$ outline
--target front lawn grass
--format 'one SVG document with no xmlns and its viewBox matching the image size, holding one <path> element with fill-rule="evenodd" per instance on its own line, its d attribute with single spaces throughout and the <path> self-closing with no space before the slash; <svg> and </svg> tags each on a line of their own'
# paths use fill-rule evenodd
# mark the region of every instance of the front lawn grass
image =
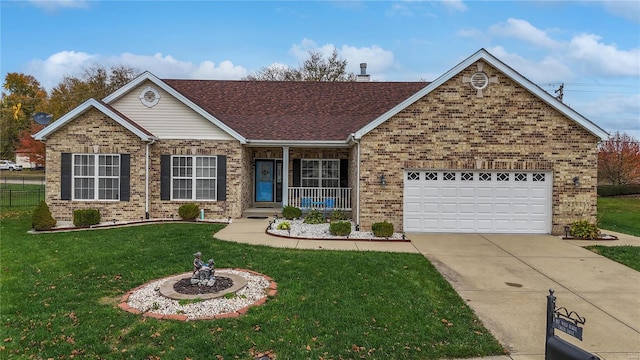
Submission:
<svg viewBox="0 0 640 360">
<path fill-rule="evenodd" d="M 3 342 L 0 346 L 0 358 L 175 359 L 196 358 L 227 359 L 251 359 L 268 352 L 282 359 L 428 359 L 473 357 L 503 354 L 503 349 L 451 287 L 422 255 L 347 251 L 323 251 L 280 249 L 219 241 L 212 237 L 223 225 L 174 223 L 110 229 L 30 235 L 26 231 L 30 228 L 29 211 L 2 211 L 1 230 L 2 239 L 0 293 Z M 278 283 L 278 294 L 264 305 L 252 308 L 243 316 L 232 319 L 184 322 L 147 318 L 120 310 L 116 305 L 124 293 L 148 281 L 191 270 L 192 253 L 200 250 L 205 257 L 214 257 L 217 267 L 246 268 L 268 275 Z"/>
<path fill-rule="evenodd" d="M 598 209 L 598 226 L 602 229 L 615 231 L 636 236 L 640 236 L 640 198 L 601 197 L 597 201 Z"/>
<path fill-rule="evenodd" d="M 595 245 L 586 247 L 588 249 L 596 253 L 627 266 L 640 272 L 640 247 L 628 246 L 607 246 Z"/>
</svg>

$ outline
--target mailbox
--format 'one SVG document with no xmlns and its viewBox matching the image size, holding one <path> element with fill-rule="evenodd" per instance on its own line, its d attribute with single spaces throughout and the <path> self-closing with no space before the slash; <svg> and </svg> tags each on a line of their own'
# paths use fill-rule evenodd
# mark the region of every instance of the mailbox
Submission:
<svg viewBox="0 0 640 360">
<path fill-rule="evenodd" d="M 599 357 L 596 356 L 554 335 L 547 339 L 546 348 L 546 353 L 545 360 L 599 360 Z"/>
</svg>

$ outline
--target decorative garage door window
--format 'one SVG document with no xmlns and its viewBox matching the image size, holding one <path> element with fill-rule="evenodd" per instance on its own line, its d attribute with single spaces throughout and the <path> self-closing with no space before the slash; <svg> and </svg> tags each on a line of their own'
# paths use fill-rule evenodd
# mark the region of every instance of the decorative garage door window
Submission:
<svg viewBox="0 0 640 360">
<path fill-rule="evenodd" d="M 407 180 L 412 181 L 421 179 L 420 178 L 420 173 L 418 172 L 408 172 L 407 175 Z"/>
<path fill-rule="evenodd" d="M 455 181 L 456 177 L 456 173 L 452 172 L 447 172 L 443 173 L 443 180 L 448 181 Z"/>
<path fill-rule="evenodd" d="M 405 172 L 405 179 L 403 191 L 403 228 L 405 232 L 512 233 L 550 233 L 552 215 L 552 173 L 539 171 L 479 170 L 413 170 Z"/>
</svg>

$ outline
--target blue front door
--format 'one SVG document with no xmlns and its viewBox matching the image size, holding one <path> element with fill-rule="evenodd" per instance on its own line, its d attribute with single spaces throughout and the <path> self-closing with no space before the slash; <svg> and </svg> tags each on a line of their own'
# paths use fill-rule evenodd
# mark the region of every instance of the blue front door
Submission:
<svg viewBox="0 0 640 360">
<path fill-rule="evenodd" d="M 256 187 L 256 202 L 274 202 L 274 160 L 256 160 L 256 172 L 255 170 L 256 177 L 255 181 Z"/>
</svg>

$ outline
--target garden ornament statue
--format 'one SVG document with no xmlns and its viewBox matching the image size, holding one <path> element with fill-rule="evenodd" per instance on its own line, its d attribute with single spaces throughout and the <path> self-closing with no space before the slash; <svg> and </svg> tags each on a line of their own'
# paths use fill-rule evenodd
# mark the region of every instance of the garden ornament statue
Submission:
<svg viewBox="0 0 640 360">
<path fill-rule="evenodd" d="M 191 279 L 191 285 L 209 286 L 213 286 L 215 283 L 215 263 L 213 259 L 209 259 L 206 265 L 201 259 L 202 255 L 201 252 L 197 252 L 194 254 L 193 267 L 193 273 Z"/>
</svg>

